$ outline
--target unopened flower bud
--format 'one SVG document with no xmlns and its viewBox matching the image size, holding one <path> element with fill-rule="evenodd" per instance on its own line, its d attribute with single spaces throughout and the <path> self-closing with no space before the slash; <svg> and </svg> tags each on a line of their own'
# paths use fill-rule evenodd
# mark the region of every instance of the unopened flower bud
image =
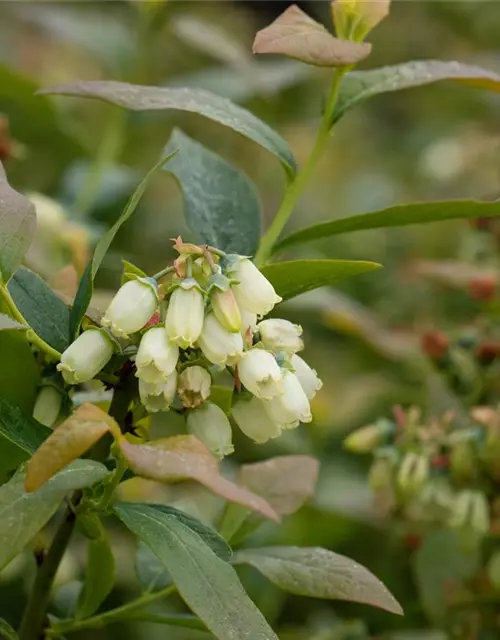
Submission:
<svg viewBox="0 0 500 640">
<path fill-rule="evenodd" d="M 262 349 L 254 349 L 244 352 L 238 365 L 238 371 L 239 377 L 243 385 L 252 393 L 257 397 L 263 399 L 270 399 L 278 395 L 283 392 L 283 377 L 280 368 L 272 354 Z"/>
<path fill-rule="evenodd" d="M 158 294 L 156 282 L 148 278 L 138 278 L 127 282 L 120 288 L 107 309 L 102 320 L 102 325 L 109 328 L 116 337 L 127 337 L 143 328 L 148 322 L 154 313 L 158 305 Z"/>
<path fill-rule="evenodd" d="M 224 412 L 218 406 L 211 403 L 204 403 L 204 404 L 188 413 L 187 420 L 188 431 L 202 442 L 216 457 L 221 458 L 232 453 L 234 449 L 232 442 L 232 432 L 230 423 Z"/>
<path fill-rule="evenodd" d="M 90 328 L 82 333 L 62 354 L 60 363 L 57 365 L 57 369 L 61 372 L 65 381 L 69 384 L 75 385 L 81 383 L 86 382 L 94 378 L 109 361 L 114 351 L 114 344 L 112 338 L 103 330 L 95 328 Z"/>
<path fill-rule="evenodd" d="M 218 365 L 235 364 L 239 359 L 243 351 L 243 336 L 239 333 L 232 333 L 225 329 L 219 322 L 213 313 L 208 313 L 204 320 L 202 332 L 198 341 L 198 345 L 201 349 L 205 357 L 212 363 Z"/>
<path fill-rule="evenodd" d="M 136 376 L 148 383 L 155 384 L 162 383 L 174 370 L 178 361 L 179 353 L 178 347 L 170 342 L 163 326 L 157 326 L 148 330 L 142 338 L 139 346 L 135 361 L 137 369 Z"/>
<path fill-rule="evenodd" d="M 61 391 L 51 384 L 46 384 L 40 388 L 35 403 L 32 417 L 42 424 L 48 427 L 54 427 L 60 412 L 62 403 L 62 395 Z"/>
<path fill-rule="evenodd" d="M 298 426 L 299 422 L 310 422 L 312 418 L 309 401 L 296 375 L 288 370 L 283 373 L 283 393 L 280 394 L 265 402 L 265 408 L 270 418 L 275 422 L 279 424 L 285 429 L 293 428 Z"/>
<path fill-rule="evenodd" d="M 260 334 L 260 338 L 265 348 L 274 353 L 283 352 L 290 355 L 302 350 L 304 345 L 301 337 L 303 328 L 283 319 L 266 319 L 257 324 L 257 330 Z"/>
<path fill-rule="evenodd" d="M 354 453 L 369 453 L 385 442 L 387 438 L 394 430 L 394 424 L 387 420 L 381 420 L 374 424 L 366 426 L 356 430 L 347 437 L 344 441 L 345 448 Z"/>
<path fill-rule="evenodd" d="M 473 490 L 463 490 L 457 494 L 453 502 L 449 523 L 451 527 L 465 529 L 480 535 L 485 535 L 490 530 L 490 513 L 488 501 L 485 496 L 481 491 Z"/>
<path fill-rule="evenodd" d="M 141 402 L 149 413 L 169 410 L 175 396 L 177 385 L 177 372 L 174 370 L 165 380 L 157 384 L 148 383 L 139 377 L 139 394 Z"/>
<path fill-rule="evenodd" d="M 239 332 L 242 325 L 242 321 L 240 311 L 233 292 L 230 288 L 224 292 L 216 288 L 211 295 L 211 302 L 213 311 L 217 319 L 224 328 L 230 332 Z"/>
<path fill-rule="evenodd" d="M 211 377 L 208 371 L 202 367 L 196 365 L 185 368 L 179 376 L 178 387 L 178 391 L 179 397 L 184 407 L 189 408 L 194 408 L 200 405 L 209 397 L 211 390 Z"/>
<path fill-rule="evenodd" d="M 404 493 L 410 494 L 417 493 L 429 477 L 429 461 L 428 457 L 413 452 L 409 452 L 404 457 L 398 472 L 398 485 Z"/>
<path fill-rule="evenodd" d="M 291 357 L 290 362 L 299 381 L 308 399 L 311 400 L 315 397 L 316 393 L 322 388 L 323 384 L 319 377 L 317 375 L 316 371 L 310 367 L 301 357 L 295 354 Z"/>
<path fill-rule="evenodd" d="M 282 429 L 281 425 L 273 421 L 269 416 L 265 408 L 263 401 L 253 396 L 250 400 L 239 399 L 232 408 L 232 415 L 238 426 L 245 435 L 260 444 L 264 443 L 271 439 L 279 437 L 282 433 Z"/>
<path fill-rule="evenodd" d="M 259 315 L 265 315 L 271 311 L 275 304 L 279 303 L 283 299 L 277 295 L 272 285 L 251 260 L 244 258 L 240 258 L 237 263 L 235 270 L 231 272 L 231 277 L 239 283 L 232 288 L 238 304 L 241 308 Z"/>
<path fill-rule="evenodd" d="M 369 485 L 372 491 L 376 493 L 378 492 L 391 490 L 393 486 L 394 462 L 387 456 L 381 456 L 374 459 L 370 468 L 368 478 Z"/>
<path fill-rule="evenodd" d="M 200 336 L 203 327 L 204 313 L 204 298 L 195 280 L 191 278 L 187 278 L 174 290 L 170 298 L 167 311 L 165 326 L 168 335 L 171 342 L 184 349 L 193 346 Z"/>
</svg>

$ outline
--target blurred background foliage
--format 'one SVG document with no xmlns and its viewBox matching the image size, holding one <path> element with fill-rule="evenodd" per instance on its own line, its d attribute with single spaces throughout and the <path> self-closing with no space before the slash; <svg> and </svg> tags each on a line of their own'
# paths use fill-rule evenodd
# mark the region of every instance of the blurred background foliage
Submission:
<svg viewBox="0 0 500 640">
<path fill-rule="evenodd" d="M 161 2 L 150 2 L 0 3 L 0 151 L 12 186 L 29 194 L 44 194 L 60 203 L 59 211 L 36 195 L 40 229 L 27 262 L 62 291 L 72 291 L 72 273 L 59 271 L 70 261 L 80 273 L 95 239 L 116 219 L 136 183 L 154 163 L 176 125 L 244 170 L 257 184 L 268 220 L 276 210 L 283 190 L 283 172 L 274 158 L 252 143 L 210 121 L 181 113 L 130 113 L 99 102 L 35 95 L 38 88 L 76 79 L 113 79 L 151 85 L 203 87 L 238 102 L 275 127 L 289 142 L 300 163 L 310 149 L 329 73 L 279 58 L 256 59 L 250 55 L 254 34 L 284 10 L 286 2 Z M 470 293 L 470 264 L 483 260 L 490 276 L 497 277 L 496 243 L 466 221 L 361 232 L 332 238 L 288 253 L 378 261 L 385 269 L 350 280 L 336 290 L 321 290 L 301 297 L 279 310 L 304 326 L 309 359 L 326 383 L 315 401 L 315 422 L 261 447 L 240 436 L 228 466 L 287 453 L 311 453 L 322 461 L 316 498 L 279 527 L 265 524 L 253 537 L 267 544 L 320 545 L 347 555 L 366 565 L 389 587 L 407 611 L 404 620 L 355 604 L 309 600 L 281 593 L 252 570 L 241 571 L 250 594 L 285 640 L 442 640 L 448 636 L 433 630 L 422 605 L 420 573 L 414 569 L 415 539 L 384 523 L 365 481 L 370 459 L 345 453 L 341 440 L 352 430 L 390 413 L 393 404 L 418 404 L 436 416 L 454 404 L 453 397 L 420 350 L 420 335 L 428 329 L 450 331 L 472 324 L 482 306 Z M 442 84 L 375 97 L 342 119 L 330 147 L 292 218 L 289 229 L 403 202 L 464 197 L 493 200 L 500 196 L 499 95 Z M 370 37 L 374 52 L 360 67 L 367 68 L 422 58 L 456 59 L 499 71 L 500 12 L 496 3 L 420 1 L 394 2 L 391 14 Z M 186 232 L 179 189 L 170 176 L 156 178 L 138 211 L 120 233 L 101 269 L 94 305 L 102 306 L 119 283 L 122 257 L 153 273 L 171 257 L 170 238 Z M 128 488 L 129 493 L 170 501 L 209 521 L 217 507 L 217 499 L 189 486 L 165 488 L 144 481 Z M 14 621 L 23 607 L 26 585 L 32 574 L 31 558 L 21 557 L 0 576 L 0 614 Z M 132 622 L 80 634 L 81 639 L 196 639 L 203 634 Z M 114 607 L 137 591 L 132 541 L 116 528 L 118 583 L 107 604 Z M 82 573 L 84 545 L 75 544 L 58 577 L 57 611 L 64 611 Z M 302 8 L 327 25 L 330 19 L 327 2 L 306 2 Z M 158 420 L 155 428 L 162 433 L 175 428 Z"/>
</svg>

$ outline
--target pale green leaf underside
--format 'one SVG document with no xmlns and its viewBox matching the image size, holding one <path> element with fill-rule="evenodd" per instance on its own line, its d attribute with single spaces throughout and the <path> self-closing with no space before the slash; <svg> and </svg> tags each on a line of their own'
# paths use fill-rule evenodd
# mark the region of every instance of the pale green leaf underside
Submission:
<svg viewBox="0 0 500 640">
<path fill-rule="evenodd" d="M 388 227 L 396 227 L 449 220 L 500 216 L 500 202 L 484 202 L 472 200 L 457 200 L 453 201 L 424 202 L 396 205 L 380 210 L 338 219 L 305 228 L 294 233 L 278 242 L 274 248 L 274 253 L 295 245 L 349 232 Z"/>
<path fill-rule="evenodd" d="M 290 299 L 296 296 L 319 287 L 335 284 L 344 278 L 362 274 L 380 268 L 379 264 L 370 262 L 358 261 L 317 259 L 273 263 L 263 267 L 262 272 L 274 286 L 278 294 L 285 300 Z"/>
<path fill-rule="evenodd" d="M 368 570 L 349 558 L 321 548 L 277 547 L 242 550 L 234 554 L 233 564 L 250 564 L 281 588 L 295 594 L 319 598 L 338 599 L 372 605 L 396 614 L 403 615 L 402 608 L 383 584 Z"/>
<path fill-rule="evenodd" d="M 32 539 L 36 534 L 48 521 L 56 511 L 66 493 L 92 485 L 100 481 L 108 474 L 108 470 L 100 463 L 88 460 L 77 460 L 53 477 L 37 492 L 27 493 L 24 488 L 25 472 L 19 472 L 7 483 L 0 487 L 0 570 L 8 564 Z"/>
<path fill-rule="evenodd" d="M 27 326 L 20 323 L 8 316 L 0 312 L 0 331 L 24 330 L 26 330 L 29 328 Z"/>
<path fill-rule="evenodd" d="M 113 81 L 83 81 L 58 86 L 43 90 L 42 93 L 48 94 L 86 97 L 100 99 L 134 111 L 161 110 L 177 110 L 197 113 L 228 127 L 259 144 L 278 157 L 288 172 L 293 174 L 296 169 L 295 159 L 286 141 L 268 125 L 257 118 L 251 113 L 224 98 L 203 90 L 187 88 L 175 88 L 135 85 Z"/>
</svg>

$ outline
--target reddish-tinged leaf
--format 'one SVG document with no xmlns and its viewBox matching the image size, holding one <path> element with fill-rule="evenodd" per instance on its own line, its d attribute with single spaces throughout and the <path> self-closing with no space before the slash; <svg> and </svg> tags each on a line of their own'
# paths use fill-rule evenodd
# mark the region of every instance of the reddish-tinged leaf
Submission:
<svg viewBox="0 0 500 640">
<path fill-rule="evenodd" d="M 142 445 L 133 445 L 122 438 L 119 445 L 130 466 L 138 475 L 155 480 L 165 482 L 172 482 L 186 480 L 196 480 L 213 492 L 231 502 L 235 502 L 261 514 L 270 519 L 279 520 L 279 516 L 266 500 L 259 496 L 219 475 L 218 466 L 216 460 L 205 446 L 194 436 L 177 436 Z"/>
<path fill-rule="evenodd" d="M 243 465 L 240 470 L 238 478 L 239 483 L 247 487 L 252 491 L 264 497 L 279 515 L 288 515 L 297 511 L 314 493 L 319 471 L 319 462 L 315 458 L 305 455 L 290 455 L 276 457 L 265 461 L 252 464 Z"/>
<path fill-rule="evenodd" d="M 94 405 L 86 403 L 75 410 L 69 418 L 55 429 L 53 433 L 46 439 L 27 464 L 25 487 L 26 491 L 32 492 L 37 490 L 59 471 L 78 458 L 97 442 L 106 432 L 110 431 L 116 436 L 120 433 L 118 425 L 109 415 Z"/>
<path fill-rule="evenodd" d="M 371 45 L 367 43 L 360 43 L 336 38 L 329 33 L 325 27 L 311 18 L 295 5 L 291 5 L 272 24 L 257 33 L 253 45 L 253 52 L 259 54 L 281 54 L 313 65 L 331 67 L 344 66 L 354 64 L 362 60 L 368 56 L 371 50 Z"/>
</svg>

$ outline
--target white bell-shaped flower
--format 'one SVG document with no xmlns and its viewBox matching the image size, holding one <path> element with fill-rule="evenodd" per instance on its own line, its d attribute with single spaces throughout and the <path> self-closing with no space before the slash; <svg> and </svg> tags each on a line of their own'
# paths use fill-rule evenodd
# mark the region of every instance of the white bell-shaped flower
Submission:
<svg viewBox="0 0 500 640">
<path fill-rule="evenodd" d="M 256 348 L 243 353 L 238 365 L 238 371 L 239 377 L 243 385 L 252 393 L 257 397 L 263 399 L 271 399 L 283 392 L 283 379 L 281 370 L 272 354 L 262 349 Z"/>
<path fill-rule="evenodd" d="M 60 412 L 62 403 L 62 395 L 61 391 L 51 384 L 46 384 L 40 388 L 35 403 L 33 411 L 33 417 L 42 424 L 48 427 L 53 427 L 56 422 Z"/>
<path fill-rule="evenodd" d="M 187 427 L 189 432 L 200 440 L 216 457 L 221 458 L 232 453 L 234 449 L 232 442 L 232 431 L 230 423 L 226 415 L 220 407 L 211 403 L 206 403 L 189 412 L 187 418 Z"/>
<path fill-rule="evenodd" d="M 290 357 L 290 362 L 295 371 L 295 374 L 299 381 L 308 399 L 311 400 L 315 397 L 316 393 L 322 388 L 323 384 L 321 380 L 317 375 L 316 371 L 309 366 L 301 357 L 295 354 Z"/>
<path fill-rule="evenodd" d="M 162 383 L 172 372 L 175 368 L 179 357 L 179 348 L 170 342 L 167 334 L 163 326 L 155 326 L 147 331 L 142 338 L 138 350 L 135 362 L 137 369 L 136 376 L 148 383 L 155 384 Z"/>
<path fill-rule="evenodd" d="M 241 313 L 232 290 L 222 291 L 216 288 L 215 288 L 211 296 L 211 302 L 213 311 L 217 319 L 224 328 L 230 332 L 239 332 L 242 325 Z"/>
<path fill-rule="evenodd" d="M 211 377 L 208 371 L 204 368 L 197 365 L 186 367 L 179 376 L 177 390 L 181 401 L 184 407 L 189 408 L 195 408 L 204 402 L 209 396 L 211 392 Z"/>
<path fill-rule="evenodd" d="M 188 278 L 182 282 L 172 293 L 169 301 L 165 324 L 167 334 L 171 342 L 184 349 L 194 346 L 200 335 L 203 327 L 204 313 L 204 297 L 197 284 L 193 278 Z"/>
<path fill-rule="evenodd" d="M 60 363 L 57 365 L 57 369 L 61 372 L 65 381 L 69 384 L 75 385 L 81 383 L 86 382 L 94 378 L 109 361 L 114 351 L 114 343 L 111 337 L 103 330 L 96 328 L 90 328 L 82 333 L 62 354 Z"/>
<path fill-rule="evenodd" d="M 282 298 L 276 294 L 273 286 L 259 270 L 252 261 L 247 258 L 240 258 L 234 270 L 231 271 L 231 278 L 239 282 L 235 286 L 234 284 L 233 289 L 238 305 L 242 308 L 259 315 L 265 315 L 271 311 L 275 304 L 280 302 Z"/>
<path fill-rule="evenodd" d="M 266 410 L 263 401 L 253 396 L 250 400 L 239 399 L 232 408 L 232 415 L 240 430 L 248 437 L 260 444 L 266 442 L 270 439 L 276 438 L 280 436 L 282 432 L 281 425 L 272 420 Z"/>
<path fill-rule="evenodd" d="M 139 278 L 126 282 L 117 292 L 105 313 L 101 323 L 104 327 L 108 327 L 115 336 L 125 338 L 143 328 L 153 315 L 158 305 L 158 295 L 156 282 L 149 278 Z"/>
<path fill-rule="evenodd" d="M 169 374 L 165 380 L 157 384 L 146 383 L 143 379 L 139 378 L 139 394 L 141 402 L 149 413 L 169 410 L 175 396 L 177 385 L 177 373 L 175 370 Z"/>
<path fill-rule="evenodd" d="M 265 348 L 275 353 L 282 352 L 289 354 L 293 354 L 303 349 L 304 344 L 300 336 L 302 335 L 302 327 L 284 319 L 273 319 L 262 320 L 256 327 Z"/>
<path fill-rule="evenodd" d="M 257 325 L 258 321 L 257 314 L 246 310 L 242 308 L 240 308 L 241 317 L 242 321 L 242 325 L 240 331 L 244 339 L 248 338 L 249 334 L 253 334 L 256 330 Z"/>
<path fill-rule="evenodd" d="M 265 408 L 270 418 L 275 422 L 279 424 L 285 429 L 293 428 L 298 426 L 299 422 L 310 422 L 312 418 L 309 401 L 297 377 L 291 371 L 285 371 L 283 375 L 283 393 L 264 403 Z"/>
<path fill-rule="evenodd" d="M 243 351 L 243 339 L 241 334 L 230 332 L 221 325 L 213 313 L 208 313 L 204 320 L 203 329 L 197 344 L 201 349 L 205 357 L 213 364 L 224 366 L 227 364 L 235 364 L 239 359 Z"/>
</svg>

